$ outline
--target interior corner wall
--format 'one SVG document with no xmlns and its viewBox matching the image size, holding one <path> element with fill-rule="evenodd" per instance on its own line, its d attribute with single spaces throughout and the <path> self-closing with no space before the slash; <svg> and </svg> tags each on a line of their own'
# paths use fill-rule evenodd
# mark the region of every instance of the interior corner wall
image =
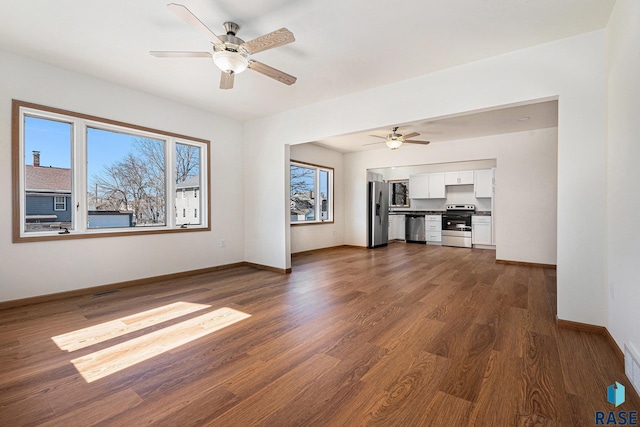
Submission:
<svg viewBox="0 0 640 427">
<path fill-rule="evenodd" d="M 211 231 L 118 237 L 106 237 L 61 241 L 12 243 L 12 203 L 5 203 L 0 211 L 0 251 L 2 258 L 0 265 L 0 302 L 91 287 L 239 262 L 244 260 L 244 222 L 243 177 L 242 125 L 237 122 L 165 100 L 111 83 L 68 71 L 17 55 L 0 51 L 2 74 L 0 81 L 0 190 L 4 200 L 11 200 L 11 100 L 15 99 L 185 135 L 210 140 Z M 225 239 L 225 247 L 221 247 L 220 239 Z"/>
<path fill-rule="evenodd" d="M 246 209 L 245 214 L 245 261 L 279 269 L 286 269 L 291 267 L 290 253 L 289 222 L 289 198 L 284 196 L 288 193 L 288 184 L 289 146 L 285 143 L 270 143 L 260 134 L 247 133 L 245 128 L 244 161 L 244 197 Z"/>
<path fill-rule="evenodd" d="M 606 30 L 599 30 L 428 74 L 380 87 L 332 99 L 245 123 L 245 149 L 250 158 L 245 162 L 245 187 L 257 195 L 261 216 L 269 218 L 275 230 L 267 234 L 263 229 L 269 221 L 247 220 L 245 230 L 247 239 L 256 239 L 246 248 L 247 254 L 254 262 L 283 267 L 290 257 L 284 242 L 285 192 L 276 189 L 285 188 L 283 145 L 307 142 L 363 130 L 387 127 L 400 123 L 439 117 L 541 99 L 559 98 L 558 149 L 558 204 L 557 217 L 558 239 L 557 252 L 558 316 L 562 319 L 604 326 L 606 304 L 604 299 L 605 211 L 604 207 L 606 171 Z M 345 213 L 352 202 L 345 199 Z"/>
<path fill-rule="evenodd" d="M 637 218 L 640 211 L 640 200 L 638 186 L 640 182 L 640 145 L 637 140 L 640 133 L 640 86 L 637 79 L 640 74 L 640 2 L 633 0 L 617 0 L 608 25 L 608 155 L 608 173 L 607 200 L 608 212 L 606 232 L 607 236 L 608 324 L 608 329 L 620 347 L 629 343 L 640 352 L 640 311 L 638 307 L 640 299 L 640 230 L 633 220 Z M 625 218 L 633 219 L 630 224 Z"/>
<path fill-rule="evenodd" d="M 317 249 L 344 245 L 344 225 L 345 221 L 344 214 L 344 154 L 311 144 L 298 144 L 290 147 L 291 159 L 322 166 L 334 168 L 333 185 L 333 222 L 329 223 L 304 224 L 291 226 L 291 253 L 302 252 Z"/>
</svg>

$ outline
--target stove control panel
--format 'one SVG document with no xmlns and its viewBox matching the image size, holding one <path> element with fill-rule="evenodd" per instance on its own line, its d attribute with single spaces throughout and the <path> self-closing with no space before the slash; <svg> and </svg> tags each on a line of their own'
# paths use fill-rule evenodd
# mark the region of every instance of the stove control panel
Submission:
<svg viewBox="0 0 640 427">
<path fill-rule="evenodd" d="M 449 204 L 451 205 L 446 205 L 446 210 L 456 210 L 463 211 L 461 210 L 470 211 L 475 211 L 475 205 L 467 204 L 456 205 L 454 204 Z"/>
</svg>

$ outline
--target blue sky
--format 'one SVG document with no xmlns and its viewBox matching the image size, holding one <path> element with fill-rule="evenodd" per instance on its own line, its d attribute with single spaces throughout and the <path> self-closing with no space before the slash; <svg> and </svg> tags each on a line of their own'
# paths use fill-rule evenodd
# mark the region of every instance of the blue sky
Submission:
<svg viewBox="0 0 640 427">
<path fill-rule="evenodd" d="M 32 165 L 32 151 L 40 151 L 40 165 L 46 167 L 70 168 L 71 158 L 71 145 L 72 125 L 68 123 L 26 116 L 25 121 L 25 165 Z M 139 137 L 129 135 L 89 128 L 89 143 L 87 156 L 89 177 L 103 170 L 104 166 L 108 166 L 124 157 L 129 152 L 132 142 Z"/>
</svg>

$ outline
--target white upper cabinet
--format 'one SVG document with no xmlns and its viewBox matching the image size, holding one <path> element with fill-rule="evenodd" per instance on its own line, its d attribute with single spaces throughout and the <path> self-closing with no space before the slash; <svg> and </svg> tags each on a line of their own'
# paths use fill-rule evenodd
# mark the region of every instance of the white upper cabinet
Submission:
<svg viewBox="0 0 640 427">
<path fill-rule="evenodd" d="M 419 175 L 411 175 L 409 179 L 409 194 L 411 199 L 424 199 L 429 198 L 429 174 L 421 174 Z"/>
<path fill-rule="evenodd" d="M 475 173 L 474 192 L 476 198 L 489 198 L 493 197 L 494 174 L 493 169 L 488 169 L 486 170 L 476 170 Z"/>
<path fill-rule="evenodd" d="M 445 172 L 445 185 L 467 185 L 474 184 L 474 171 L 460 171 L 456 172 Z"/>
<path fill-rule="evenodd" d="M 494 169 L 484 169 L 486 170 L 465 171 L 411 175 L 409 178 L 409 197 L 412 199 L 446 199 L 446 186 L 451 185 L 473 185 L 475 198 L 492 198 L 494 186 Z"/>
<path fill-rule="evenodd" d="M 445 181 L 445 173 L 430 173 L 429 176 L 429 198 L 433 199 L 434 198 L 446 198 Z"/>
<path fill-rule="evenodd" d="M 409 193 L 411 199 L 423 199 L 446 198 L 445 187 L 445 173 L 432 173 L 430 174 L 411 175 L 409 179 Z"/>
</svg>

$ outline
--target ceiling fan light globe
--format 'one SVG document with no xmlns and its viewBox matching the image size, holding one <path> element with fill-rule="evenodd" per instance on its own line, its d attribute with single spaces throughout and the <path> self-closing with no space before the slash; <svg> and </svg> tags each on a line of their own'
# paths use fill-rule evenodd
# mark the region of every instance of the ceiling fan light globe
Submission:
<svg viewBox="0 0 640 427">
<path fill-rule="evenodd" d="M 401 139 L 397 138 L 389 138 L 386 140 L 386 144 L 390 149 L 394 150 L 397 149 L 401 146 L 403 142 Z"/>
<path fill-rule="evenodd" d="M 213 53 L 213 60 L 215 64 L 218 68 L 224 72 L 231 72 L 235 74 L 239 74 L 247 69 L 249 63 L 247 59 L 242 55 L 238 53 L 225 50 L 221 51 Z"/>
</svg>

